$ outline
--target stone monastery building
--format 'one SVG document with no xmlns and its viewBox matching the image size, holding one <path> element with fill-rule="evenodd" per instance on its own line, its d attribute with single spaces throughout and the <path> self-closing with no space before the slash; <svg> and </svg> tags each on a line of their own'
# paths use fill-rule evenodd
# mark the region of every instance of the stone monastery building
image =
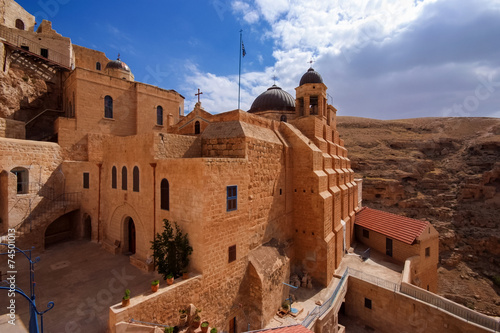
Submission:
<svg viewBox="0 0 500 333">
<path fill-rule="evenodd" d="M 188 234 L 193 250 L 189 270 L 198 274 L 191 287 L 164 318 L 174 316 L 180 306 L 192 303 L 202 308 L 218 327 L 228 329 L 230 320 L 242 332 L 250 322 L 252 330 L 264 327 L 288 294 L 286 283 L 294 272 L 308 271 L 315 284 L 328 286 L 355 236 L 354 226 L 361 199 L 361 181 L 355 179 L 347 151 L 336 127 L 336 109 L 327 103 L 327 88 L 318 72 L 309 67 L 298 84 L 294 96 L 274 85 L 257 97 L 248 111 L 234 110 L 218 114 L 208 113 L 199 102 L 189 114 L 184 115 L 184 97 L 177 92 L 135 81 L 131 69 L 120 59 L 110 60 L 101 52 L 72 44 L 70 39 L 58 34 L 45 19 L 35 32 L 35 18 L 12 0 L 0 0 L 0 64 L 4 74 L 26 73 L 26 80 L 44 87 L 44 94 L 34 99 L 24 98 L 16 109 L 0 109 L 0 234 L 14 227 L 18 233 L 20 244 L 33 245 L 40 249 L 66 239 L 87 238 L 118 256 L 130 255 L 130 263 L 146 271 L 153 270 L 151 242 L 163 228 L 163 220 L 175 221 Z M 429 224 L 432 233 L 431 274 L 418 274 L 422 284 L 436 289 L 437 233 Z"/>
</svg>

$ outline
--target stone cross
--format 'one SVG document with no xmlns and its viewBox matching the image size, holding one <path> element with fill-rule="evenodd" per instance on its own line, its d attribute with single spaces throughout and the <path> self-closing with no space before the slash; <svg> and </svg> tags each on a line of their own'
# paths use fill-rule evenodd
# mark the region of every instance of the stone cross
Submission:
<svg viewBox="0 0 500 333">
<path fill-rule="evenodd" d="M 194 95 L 198 97 L 198 104 L 200 101 L 200 95 L 204 93 L 203 92 L 202 93 L 198 87 L 198 93 Z"/>
</svg>

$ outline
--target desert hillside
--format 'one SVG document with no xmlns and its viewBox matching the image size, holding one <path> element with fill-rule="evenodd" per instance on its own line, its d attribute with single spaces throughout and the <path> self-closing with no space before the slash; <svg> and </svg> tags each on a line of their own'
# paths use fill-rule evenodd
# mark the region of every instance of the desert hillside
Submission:
<svg viewBox="0 0 500 333">
<path fill-rule="evenodd" d="M 423 118 L 386 121 L 352 117 L 338 117 L 338 130 L 348 149 L 353 169 L 363 181 L 363 205 L 412 217 L 430 221 L 440 233 L 439 293 L 469 307 L 490 315 L 500 316 L 500 122 L 499 118 Z"/>
</svg>

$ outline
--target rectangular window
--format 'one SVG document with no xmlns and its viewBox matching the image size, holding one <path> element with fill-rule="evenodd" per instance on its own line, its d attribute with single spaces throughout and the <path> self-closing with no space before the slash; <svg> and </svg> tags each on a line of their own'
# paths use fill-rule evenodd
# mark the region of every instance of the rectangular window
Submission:
<svg viewBox="0 0 500 333">
<path fill-rule="evenodd" d="M 372 303 L 371 299 L 365 298 L 365 307 L 369 309 L 372 309 Z"/>
<path fill-rule="evenodd" d="M 89 173 L 83 173 L 83 188 L 88 189 L 89 187 Z"/>
<path fill-rule="evenodd" d="M 228 250 L 228 263 L 230 263 L 236 260 L 236 245 L 232 245 L 234 246 L 230 246 Z"/>
<path fill-rule="evenodd" d="M 362 233 L 364 238 L 370 239 L 369 238 L 369 230 L 365 229 L 364 228 Z"/>
<path fill-rule="evenodd" d="M 47 58 L 48 58 L 48 49 L 46 49 L 42 48 L 41 51 L 41 56 Z"/>
<path fill-rule="evenodd" d="M 233 211 L 237 209 L 237 186 L 227 186 L 227 211 Z"/>
<path fill-rule="evenodd" d="M 425 255 L 426 257 L 430 257 L 430 247 L 427 247 L 425 250 Z"/>
</svg>

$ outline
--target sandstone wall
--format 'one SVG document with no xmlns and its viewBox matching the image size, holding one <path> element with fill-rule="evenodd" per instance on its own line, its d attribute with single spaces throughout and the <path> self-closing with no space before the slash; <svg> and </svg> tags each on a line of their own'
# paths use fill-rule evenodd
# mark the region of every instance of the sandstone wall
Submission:
<svg viewBox="0 0 500 333">
<path fill-rule="evenodd" d="M 101 69 L 100 72 L 104 72 L 104 70 L 108 62 L 110 61 L 103 52 L 91 49 L 81 46 L 73 44 L 73 49 L 75 56 L 75 67 L 83 68 L 87 70 L 96 71 L 100 71 L 96 69 L 96 64 L 98 61 L 101 65 Z"/>
<path fill-rule="evenodd" d="M 0 23 L 10 28 L 16 28 L 16 20 L 19 19 L 23 21 L 25 30 L 30 31 L 34 30 L 35 21 L 35 17 L 29 13 L 17 3 L 13 0 L 0 0 Z"/>
<path fill-rule="evenodd" d="M 371 328 L 385 332 L 423 332 L 462 332 L 466 333 L 471 332 L 486 332 L 487 330 L 474 325 L 438 309 L 430 305 L 411 298 L 405 295 L 388 290 L 363 281 L 351 276 L 349 278 L 349 286 L 345 301 L 345 309 L 346 315 L 356 318 Z M 365 307 L 365 299 L 371 300 L 371 309 Z"/>
<path fill-rule="evenodd" d="M 25 126 L 24 122 L 17 121 L 3 118 L 0 118 L 0 137 L 6 138 L 19 139 L 25 139 Z"/>
<path fill-rule="evenodd" d="M 7 193 L 2 191 L 2 206 L 4 207 L 7 200 L 8 213 L 2 212 L 4 228 L 12 227 L 20 223 L 23 219 L 29 215 L 30 211 L 36 209 L 37 205 L 45 195 L 52 196 L 62 192 L 59 175 L 56 171 L 62 161 L 60 147 L 56 144 L 52 143 L 0 138 L 0 169 L 7 172 L 8 176 L 2 177 L 2 181 L 8 182 L 7 189 Z M 28 176 L 26 181 L 27 183 L 24 193 L 17 194 L 17 178 L 10 170 L 19 167 L 25 169 Z M 5 183 L 1 187 L 5 189 Z"/>
</svg>

